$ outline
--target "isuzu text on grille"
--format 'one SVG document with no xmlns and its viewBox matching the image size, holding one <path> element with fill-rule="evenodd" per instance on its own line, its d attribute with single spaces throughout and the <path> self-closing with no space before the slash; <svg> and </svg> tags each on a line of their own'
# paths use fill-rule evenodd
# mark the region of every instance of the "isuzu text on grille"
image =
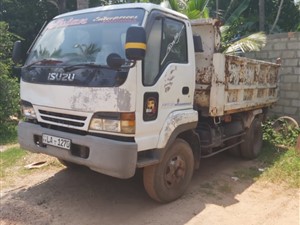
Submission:
<svg viewBox="0 0 300 225">
<path fill-rule="evenodd" d="M 72 73 L 49 73 L 48 78 L 48 80 L 55 81 L 74 81 L 75 77 L 75 74 L 74 73 L 70 74 Z"/>
</svg>

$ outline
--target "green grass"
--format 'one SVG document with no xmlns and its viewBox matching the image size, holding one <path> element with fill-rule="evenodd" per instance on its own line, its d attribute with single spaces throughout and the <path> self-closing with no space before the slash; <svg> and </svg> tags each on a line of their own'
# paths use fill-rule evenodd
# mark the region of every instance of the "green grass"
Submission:
<svg viewBox="0 0 300 225">
<path fill-rule="evenodd" d="M 300 128 L 289 125 L 288 121 L 281 121 L 280 126 L 274 126 L 274 121 L 270 120 L 265 122 L 263 126 L 264 136 L 263 134 L 264 143 L 264 147 L 262 153 L 258 159 L 258 161 L 267 169 L 260 175 L 261 179 L 269 181 L 273 183 L 282 183 L 290 187 L 295 188 L 300 188 L 300 152 L 294 149 L 295 144 L 297 139 L 300 134 Z"/>
<path fill-rule="evenodd" d="M 41 154 L 31 153 L 24 150 L 18 147 L 12 147 L 0 153 L 0 188 L 4 188 L 13 187 L 18 181 L 18 179 L 22 179 L 27 176 L 33 176 L 34 174 L 48 172 L 53 170 L 57 170 L 65 168 L 55 158 Z M 41 162 L 43 161 L 47 162 L 41 167 L 29 169 L 24 166 L 34 163 Z"/>
<path fill-rule="evenodd" d="M 300 188 L 300 154 L 295 149 L 291 148 L 287 150 L 277 150 L 275 147 L 271 148 L 270 147 L 266 149 L 266 152 L 258 159 L 262 162 L 267 166 L 265 172 L 261 176 L 262 179 L 274 183 L 281 183 L 293 188 Z"/>
<path fill-rule="evenodd" d="M 256 181 L 258 180 L 270 182 L 276 184 L 282 184 L 288 187 L 293 188 L 300 188 L 300 153 L 295 150 L 296 149 L 290 148 L 287 150 L 280 149 L 276 147 L 272 144 L 268 142 L 264 142 L 264 144 L 261 155 L 255 160 L 255 165 L 247 168 L 242 168 L 233 172 L 235 176 L 242 180 L 251 180 Z M 262 169 L 262 171 L 259 170 Z"/>
<path fill-rule="evenodd" d="M 249 167 L 247 168 L 243 168 L 238 170 L 234 172 L 234 176 L 235 176 L 242 180 L 257 180 L 257 179 L 261 174 L 261 173 L 258 169 L 257 167 Z"/>
<path fill-rule="evenodd" d="M 8 169 L 15 166 L 18 161 L 24 157 L 27 153 L 27 152 L 19 148 L 15 147 L 4 151 L 5 152 L 0 152 L 0 176 L 1 178 L 5 177 L 7 169 Z"/>
</svg>

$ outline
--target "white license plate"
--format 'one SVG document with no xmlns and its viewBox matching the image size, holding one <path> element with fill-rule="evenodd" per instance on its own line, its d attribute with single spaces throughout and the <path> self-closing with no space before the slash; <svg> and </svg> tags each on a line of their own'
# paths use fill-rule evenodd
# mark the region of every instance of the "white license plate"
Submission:
<svg viewBox="0 0 300 225">
<path fill-rule="evenodd" d="M 69 139 L 53 136 L 51 135 L 43 134 L 42 137 L 43 144 L 55 146 L 61 148 L 67 149 L 69 150 L 71 146 L 71 140 Z"/>
</svg>

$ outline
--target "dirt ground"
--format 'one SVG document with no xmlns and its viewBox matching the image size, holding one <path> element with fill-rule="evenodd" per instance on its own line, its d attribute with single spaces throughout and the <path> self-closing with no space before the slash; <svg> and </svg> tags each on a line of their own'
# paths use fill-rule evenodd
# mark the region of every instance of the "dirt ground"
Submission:
<svg viewBox="0 0 300 225">
<path fill-rule="evenodd" d="M 12 187 L 1 190 L 0 225 L 22 224 L 39 225 L 53 224 L 92 225 L 199 225 L 239 224 L 248 225 L 266 224 L 271 225 L 299 225 L 300 194 L 299 190 L 287 189 L 282 186 L 269 184 L 251 179 L 236 179 L 236 174 L 244 170 L 251 168 L 259 169 L 259 162 L 253 161 L 245 161 L 223 154 L 212 158 L 203 160 L 199 171 L 195 172 L 189 189 L 183 197 L 176 201 L 164 205 L 156 203 L 149 198 L 143 188 L 142 177 L 140 171 L 134 178 L 127 180 L 121 180 L 99 174 L 84 168 L 77 170 L 73 170 L 57 167 L 44 171 L 38 169 L 26 177 L 16 178 Z"/>
</svg>

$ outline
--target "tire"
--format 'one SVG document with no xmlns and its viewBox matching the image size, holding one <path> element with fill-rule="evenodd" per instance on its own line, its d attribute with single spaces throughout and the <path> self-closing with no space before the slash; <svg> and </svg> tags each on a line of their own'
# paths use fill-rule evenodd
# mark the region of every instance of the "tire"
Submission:
<svg viewBox="0 0 300 225">
<path fill-rule="evenodd" d="M 241 147 L 240 152 L 241 150 L 241 156 L 246 159 L 254 159 L 260 154 L 262 146 L 262 140 L 263 134 L 262 129 L 261 122 L 259 119 L 255 118 L 252 122 L 250 127 L 246 131 L 246 133 L 244 137 L 244 141 L 245 142 L 241 143 Z"/>
<path fill-rule="evenodd" d="M 66 160 L 58 159 L 58 160 L 61 164 L 65 166 L 69 169 L 77 169 L 81 167 L 80 165 L 67 161 Z"/>
<path fill-rule="evenodd" d="M 164 156 L 161 162 L 158 164 L 150 166 L 144 168 L 143 175 L 144 186 L 146 191 L 151 198 L 159 202 L 164 203 L 170 202 L 175 200 L 182 196 L 188 187 L 192 177 L 194 169 L 194 158 L 192 150 L 190 146 L 187 142 L 182 139 L 176 139 L 167 151 Z"/>
</svg>

